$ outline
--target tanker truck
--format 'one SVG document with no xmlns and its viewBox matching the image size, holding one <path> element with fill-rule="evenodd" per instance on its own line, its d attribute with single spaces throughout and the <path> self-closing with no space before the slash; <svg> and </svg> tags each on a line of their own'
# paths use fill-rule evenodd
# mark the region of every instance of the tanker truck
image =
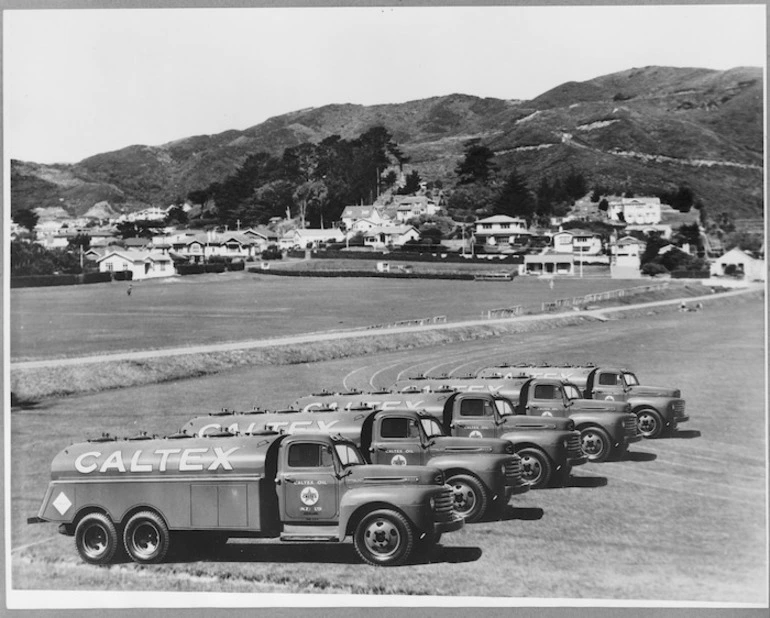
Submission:
<svg viewBox="0 0 770 618">
<path fill-rule="evenodd" d="M 435 468 L 408 465 L 395 470 L 392 466 L 367 465 L 354 443 L 322 433 L 291 435 L 267 432 L 242 438 L 223 433 L 201 438 L 180 434 L 161 439 L 147 438 L 121 440 L 107 437 L 68 446 L 54 458 L 51 468 L 51 480 L 37 516 L 28 519 L 28 523 L 57 522 L 61 533 L 74 537 L 77 550 L 84 562 L 99 565 L 109 564 L 125 553 L 138 564 L 160 563 L 187 532 L 194 532 L 222 540 L 231 537 L 277 538 L 287 542 L 341 542 L 350 537 L 361 560 L 376 566 L 402 565 L 418 550 L 429 549 L 442 533 L 459 530 L 465 522 L 452 511 L 453 497 L 442 472 Z"/>
<path fill-rule="evenodd" d="M 357 445 L 370 463 L 398 466 L 411 465 L 426 465 L 442 470 L 453 493 L 455 512 L 469 522 L 475 522 L 505 506 L 512 495 L 527 492 L 531 486 L 522 478 L 520 458 L 513 454 L 513 447 L 508 441 L 495 439 L 477 440 L 447 437 L 433 418 L 411 410 L 378 411 L 367 405 L 340 410 L 328 408 L 306 412 L 290 411 L 270 412 L 257 410 L 245 413 L 219 413 L 194 418 L 183 426 L 182 432 L 198 436 L 223 430 L 240 433 L 267 430 L 273 430 L 297 434 L 308 431 L 318 431 L 343 437 Z"/>
<path fill-rule="evenodd" d="M 506 406 L 502 399 L 487 392 L 471 393 L 460 393 L 452 389 L 441 389 L 428 393 L 400 393 L 396 391 L 384 390 L 366 393 L 355 391 L 344 393 L 318 393 L 298 399 L 292 406 L 304 411 L 310 411 L 325 407 L 348 408 L 362 403 L 384 410 L 418 410 L 431 415 L 442 425 L 444 432 L 453 436 L 474 438 L 491 437 L 509 440 L 522 461 L 522 475 L 534 489 L 565 483 L 572 467 L 586 463 L 587 457 L 581 450 L 579 433 L 574 428 L 574 420 L 561 418 L 536 418 L 511 414 L 511 405 Z"/>
</svg>

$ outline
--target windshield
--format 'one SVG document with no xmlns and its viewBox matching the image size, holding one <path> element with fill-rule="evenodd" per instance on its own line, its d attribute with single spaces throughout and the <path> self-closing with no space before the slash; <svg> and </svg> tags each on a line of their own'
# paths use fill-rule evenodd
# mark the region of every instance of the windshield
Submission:
<svg viewBox="0 0 770 618">
<path fill-rule="evenodd" d="M 445 435 L 442 428 L 436 420 L 432 418 L 421 417 L 420 420 L 423 429 L 428 439 L 436 437 L 441 437 Z"/>
<path fill-rule="evenodd" d="M 353 444 L 347 443 L 335 443 L 335 449 L 338 457 L 343 467 L 343 468 L 355 465 L 364 465 L 365 463 L 359 451 Z"/>
<path fill-rule="evenodd" d="M 498 413 L 501 416 L 515 415 L 515 411 L 510 401 L 506 399 L 499 399 L 495 398 L 495 403 Z"/>
<path fill-rule="evenodd" d="M 563 386 L 566 395 L 569 400 L 581 399 L 582 397 L 579 389 L 573 384 L 565 383 Z"/>
<path fill-rule="evenodd" d="M 623 373 L 626 384 L 629 386 L 633 386 L 641 384 L 638 379 L 634 373 L 627 371 Z"/>
</svg>

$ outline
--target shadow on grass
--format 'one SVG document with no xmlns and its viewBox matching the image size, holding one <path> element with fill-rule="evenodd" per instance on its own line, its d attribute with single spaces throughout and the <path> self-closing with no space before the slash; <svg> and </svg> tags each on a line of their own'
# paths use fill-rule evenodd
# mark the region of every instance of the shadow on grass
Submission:
<svg viewBox="0 0 770 618">
<path fill-rule="evenodd" d="M 657 454 L 641 451 L 627 451 L 624 455 L 619 461 L 642 462 L 649 461 L 653 461 L 657 458 Z"/>
<path fill-rule="evenodd" d="M 602 487 L 607 485 L 608 481 L 606 477 L 596 476 L 577 476 L 571 475 L 569 479 L 564 486 L 567 487 L 592 488 Z"/>
<path fill-rule="evenodd" d="M 691 439 L 701 437 L 702 433 L 698 430 L 675 430 L 669 437 L 673 439 Z"/>
<path fill-rule="evenodd" d="M 11 411 L 26 410 L 37 409 L 41 405 L 40 401 L 25 399 L 17 397 L 15 393 L 11 392 Z"/>
<path fill-rule="evenodd" d="M 510 505 L 507 505 L 498 519 L 501 521 L 520 520 L 532 521 L 542 519 L 544 512 L 543 508 L 535 507 L 514 507 Z"/>
<path fill-rule="evenodd" d="M 272 563 L 364 564 L 351 543 L 325 543 L 310 544 L 277 542 L 273 543 L 235 542 L 178 547 L 172 548 L 164 562 L 172 563 L 211 562 Z M 416 550 L 408 564 L 451 563 L 460 563 L 477 561 L 482 556 L 482 550 L 477 547 L 445 547 L 439 544 L 427 552 Z"/>
</svg>

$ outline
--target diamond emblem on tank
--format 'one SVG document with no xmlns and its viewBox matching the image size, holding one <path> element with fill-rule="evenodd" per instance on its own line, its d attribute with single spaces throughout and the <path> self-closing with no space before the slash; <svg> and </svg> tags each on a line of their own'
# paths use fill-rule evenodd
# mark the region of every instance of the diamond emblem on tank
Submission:
<svg viewBox="0 0 770 618">
<path fill-rule="evenodd" d="M 64 515 L 67 511 L 72 505 L 72 503 L 63 492 L 60 492 L 56 499 L 52 503 L 53 505 L 60 514 L 60 515 Z"/>
</svg>

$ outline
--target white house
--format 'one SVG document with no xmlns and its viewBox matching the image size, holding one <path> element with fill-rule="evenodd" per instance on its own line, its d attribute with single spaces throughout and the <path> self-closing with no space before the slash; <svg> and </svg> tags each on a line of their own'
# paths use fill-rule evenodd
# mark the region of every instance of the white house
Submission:
<svg viewBox="0 0 770 618">
<path fill-rule="evenodd" d="M 346 230 L 351 230 L 356 221 L 365 220 L 371 221 L 373 225 L 381 225 L 387 222 L 388 220 L 379 208 L 370 205 L 368 206 L 346 206 L 343 211 L 341 217 L 341 221 Z"/>
<path fill-rule="evenodd" d="M 599 255 L 602 250 L 602 238 L 600 234 L 585 230 L 575 229 L 570 230 L 563 230 L 554 234 L 552 239 L 555 251 L 561 253 L 572 253 L 581 254 L 584 256 L 592 256 Z"/>
<path fill-rule="evenodd" d="M 346 236 L 349 238 L 359 233 L 363 233 L 365 234 L 372 229 L 381 226 L 383 222 L 375 222 L 369 219 L 359 219 L 347 228 Z"/>
<path fill-rule="evenodd" d="M 297 246 L 303 249 L 309 247 L 316 247 L 321 243 L 341 243 L 345 241 L 345 236 L 343 232 L 337 228 L 330 228 L 326 229 L 297 229 L 287 233 L 281 240 L 281 246 L 283 247 L 287 238 L 291 239 L 291 243 L 290 247 Z"/>
<path fill-rule="evenodd" d="M 611 258 L 610 269 L 612 278 L 620 278 L 624 279 L 637 278 L 641 276 L 640 268 L 641 264 L 640 259 L 646 245 L 643 241 L 631 236 L 625 236 L 610 246 L 611 254 Z"/>
<path fill-rule="evenodd" d="M 373 228 L 365 233 L 364 240 L 364 245 L 379 249 L 393 246 L 394 247 L 403 246 L 406 242 L 419 239 L 420 235 L 418 230 L 412 226 L 403 225 L 401 226 L 381 226 Z"/>
<path fill-rule="evenodd" d="M 660 198 L 656 197 L 637 197 L 633 198 L 619 198 L 608 201 L 609 206 L 608 211 L 609 218 L 614 221 L 624 221 L 631 225 L 655 225 L 661 223 L 661 207 Z"/>
<path fill-rule="evenodd" d="M 475 225 L 475 236 L 477 244 L 485 244 L 493 246 L 507 246 L 527 243 L 531 235 L 527 228 L 526 220 L 521 218 L 516 218 L 505 215 L 496 215 L 477 221 Z"/>
<path fill-rule="evenodd" d="M 412 218 L 424 215 L 434 215 L 439 209 L 438 203 L 424 195 L 408 196 L 396 200 L 397 207 L 396 212 L 398 222 L 404 222 Z"/>
<path fill-rule="evenodd" d="M 144 251 L 128 250 L 122 249 L 110 251 L 97 260 L 100 272 L 119 272 L 132 271 L 134 280 L 171 276 L 175 274 L 173 263 L 170 257 L 164 254 Z"/>
<path fill-rule="evenodd" d="M 737 247 L 732 249 L 711 263 L 710 270 L 711 276 L 720 276 L 725 275 L 729 266 L 733 265 L 738 273 L 742 272 L 746 280 L 751 281 L 766 281 L 766 266 L 764 260 L 755 258 Z"/>
<path fill-rule="evenodd" d="M 520 274 L 547 275 L 574 275 L 574 260 L 572 254 L 556 253 L 542 253 L 540 254 L 530 254 L 524 255 L 524 264 L 519 267 Z"/>
</svg>

